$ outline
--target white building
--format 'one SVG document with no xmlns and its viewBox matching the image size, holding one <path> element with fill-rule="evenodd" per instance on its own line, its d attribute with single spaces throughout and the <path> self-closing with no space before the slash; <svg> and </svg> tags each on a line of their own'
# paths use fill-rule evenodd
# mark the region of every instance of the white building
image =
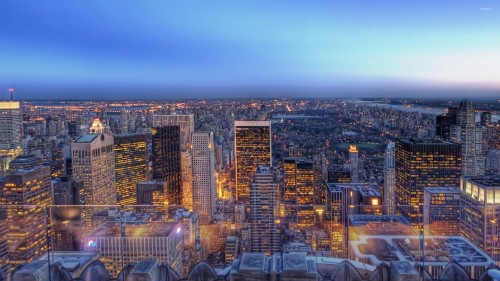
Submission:
<svg viewBox="0 0 500 281">
<path fill-rule="evenodd" d="M 115 165 L 114 151 L 113 149 L 114 141 L 113 136 L 105 134 L 85 134 L 78 138 L 71 145 L 71 152 L 73 173 L 74 179 L 80 179 L 83 181 L 84 191 L 80 204 L 85 205 L 103 205 L 107 206 L 116 204 Z M 104 207 L 92 210 L 89 208 L 84 208 L 82 219 L 83 234 L 86 235 L 91 232 L 93 228 L 91 222 L 92 213 L 104 210 Z"/>
<path fill-rule="evenodd" d="M 216 210 L 216 191 L 215 168 L 215 149 L 213 136 L 213 132 L 196 132 L 192 134 L 192 159 L 193 181 L 193 210 L 200 215 L 200 222 L 205 223 L 210 222 Z"/>
</svg>

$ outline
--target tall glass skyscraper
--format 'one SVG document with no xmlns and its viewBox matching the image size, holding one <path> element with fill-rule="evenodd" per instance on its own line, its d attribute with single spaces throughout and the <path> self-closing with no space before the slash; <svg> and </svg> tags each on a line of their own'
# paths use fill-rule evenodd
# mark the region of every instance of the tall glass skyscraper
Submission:
<svg viewBox="0 0 500 281">
<path fill-rule="evenodd" d="M 21 118 L 20 103 L 17 101 L 1 101 L 0 104 L 0 173 L 3 176 L 9 167 L 9 162 L 22 153 L 21 140 Z"/>
<path fill-rule="evenodd" d="M 254 174 L 258 165 L 272 166 L 271 151 L 271 121 L 235 121 L 234 125 L 235 141 L 236 182 L 236 201 L 245 201 L 249 199 L 250 184 Z"/>
<path fill-rule="evenodd" d="M 169 198 L 171 198 L 171 202 L 164 202 L 168 205 L 182 205 L 181 174 L 181 157 L 180 126 L 163 126 L 161 127 L 154 127 L 151 129 L 152 139 L 153 161 L 153 179 L 167 182 L 168 189 L 167 192 Z"/>
</svg>

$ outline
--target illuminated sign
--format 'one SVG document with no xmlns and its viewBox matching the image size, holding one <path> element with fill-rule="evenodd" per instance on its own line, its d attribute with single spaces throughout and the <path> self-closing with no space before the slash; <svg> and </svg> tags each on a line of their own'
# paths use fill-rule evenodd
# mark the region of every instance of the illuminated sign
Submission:
<svg viewBox="0 0 500 281">
<path fill-rule="evenodd" d="M 95 247 L 97 245 L 95 241 L 91 240 L 89 241 L 88 242 L 88 246 L 91 247 Z"/>
</svg>

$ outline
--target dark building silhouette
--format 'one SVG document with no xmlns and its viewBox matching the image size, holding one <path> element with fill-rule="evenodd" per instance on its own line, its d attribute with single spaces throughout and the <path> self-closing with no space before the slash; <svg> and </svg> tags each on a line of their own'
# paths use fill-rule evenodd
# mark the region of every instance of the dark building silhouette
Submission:
<svg viewBox="0 0 500 281">
<path fill-rule="evenodd" d="M 180 205 L 182 201 L 181 195 L 182 193 L 181 186 L 181 161 L 180 126 L 163 126 L 161 127 L 155 127 L 151 130 L 152 137 L 153 171 L 153 179 L 166 182 L 168 197 L 172 198 L 173 202 L 166 202 L 170 205 L 173 204 Z"/>
</svg>

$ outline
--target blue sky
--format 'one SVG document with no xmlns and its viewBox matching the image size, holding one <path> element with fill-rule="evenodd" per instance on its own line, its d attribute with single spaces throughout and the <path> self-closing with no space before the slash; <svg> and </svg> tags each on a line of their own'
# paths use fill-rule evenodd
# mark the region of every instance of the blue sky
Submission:
<svg viewBox="0 0 500 281">
<path fill-rule="evenodd" d="M 500 0 L 444 1 L 249 1 L 84 0 L 29 0 L 3 0 L 0 4 L 0 89 L 7 96 L 8 87 L 16 87 L 16 95 L 21 98 L 136 98 L 231 97 L 238 93 L 248 96 L 384 96 L 413 95 L 451 97 L 462 95 L 500 96 Z"/>
</svg>

